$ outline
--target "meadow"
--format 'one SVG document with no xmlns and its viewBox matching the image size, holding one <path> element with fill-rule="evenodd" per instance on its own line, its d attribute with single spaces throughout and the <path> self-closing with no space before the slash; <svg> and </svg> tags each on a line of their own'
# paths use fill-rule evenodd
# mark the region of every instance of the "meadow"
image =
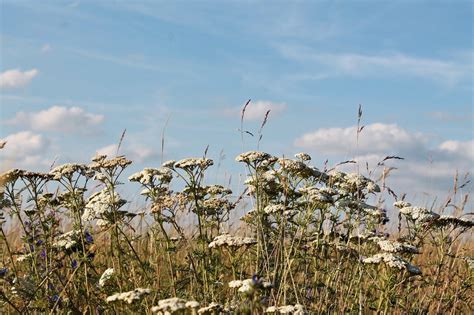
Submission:
<svg viewBox="0 0 474 315">
<path fill-rule="evenodd" d="M 347 161 L 333 167 L 323 165 L 318 168 L 311 164 L 311 155 L 298 152 L 292 159 L 258 151 L 243 152 L 234 159 L 246 169 L 247 179 L 242 194 L 236 194 L 227 187 L 212 182 L 206 174 L 215 162 L 208 156 L 169 161 L 124 178 L 123 173 L 132 162 L 124 156 L 95 156 L 89 164 L 70 163 L 54 167 L 48 172 L 13 169 L 1 175 L 0 308 L 2 314 L 193 314 L 372 314 L 468 314 L 473 312 L 474 250 L 472 238 L 473 216 L 465 210 L 470 196 L 462 191 L 470 180 L 457 176 L 448 200 L 430 205 L 412 205 L 402 192 L 394 192 L 386 183 L 391 169 L 385 165 L 398 156 L 388 156 L 370 170 L 361 165 L 358 172 L 344 173 L 338 167 L 354 161 Z M 119 195 L 123 185 L 139 185 L 144 206 L 133 211 L 126 210 L 127 201 Z M 233 214 L 239 207 L 245 209 L 245 214 L 236 225 Z M 389 220 L 395 221 L 396 228 L 388 228 Z"/>
</svg>

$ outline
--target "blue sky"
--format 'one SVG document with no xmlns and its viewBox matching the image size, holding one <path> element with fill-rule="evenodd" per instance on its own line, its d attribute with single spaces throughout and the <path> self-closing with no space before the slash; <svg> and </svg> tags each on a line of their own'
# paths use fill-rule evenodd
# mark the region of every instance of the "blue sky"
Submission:
<svg viewBox="0 0 474 315">
<path fill-rule="evenodd" d="M 247 99 L 252 99 L 245 126 L 248 130 L 257 131 L 265 112 L 271 110 L 260 148 L 276 155 L 288 155 L 303 151 L 311 153 L 318 167 L 326 158 L 332 163 L 351 158 L 374 163 L 384 155 L 400 154 L 407 159 L 394 165 L 401 169 L 392 182 L 398 189 L 419 196 L 427 192 L 431 196 L 448 191 L 454 171 L 473 171 L 474 159 L 472 90 L 473 86 L 473 5 L 471 1 L 232 1 L 226 2 L 208 1 L 11 1 L 1 0 L 1 122 L 0 137 L 9 141 L 2 155 L 2 168 L 16 167 L 45 168 L 57 158 L 58 162 L 85 161 L 97 151 L 111 152 L 124 128 L 128 129 L 122 151 L 136 161 L 135 168 L 157 165 L 161 162 L 161 133 L 166 124 L 165 159 L 200 156 L 208 144 L 210 156 L 217 159 L 222 149 L 226 157 L 222 166 L 231 173 L 242 171 L 233 160 L 240 150 L 256 149 L 256 139 L 247 136 L 242 146 L 240 135 L 240 109 Z M 362 104 L 364 111 L 363 123 L 367 125 L 358 149 L 352 127 L 357 123 L 357 104 Z"/>
</svg>

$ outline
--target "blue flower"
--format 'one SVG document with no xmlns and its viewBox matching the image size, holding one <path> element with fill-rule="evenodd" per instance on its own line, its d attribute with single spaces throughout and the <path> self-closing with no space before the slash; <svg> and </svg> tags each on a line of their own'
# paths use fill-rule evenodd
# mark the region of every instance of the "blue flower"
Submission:
<svg viewBox="0 0 474 315">
<path fill-rule="evenodd" d="M 94 240 L 91 234 L 87 231 L 85 233 L 85 239 L 87 243 L 91 244 L 95 241 Z"/>
<path fill-rule="evenodd" d="M 0 277 L 4 277 L 8 272 L 8 268 L 0 268 Z"/>
<path fill-rule="evenodd" d="M 71 264 L 71 266 L 73 269 L 77 268 L 78 264 L 76 260 L 73 260 Z"/>
</svg>

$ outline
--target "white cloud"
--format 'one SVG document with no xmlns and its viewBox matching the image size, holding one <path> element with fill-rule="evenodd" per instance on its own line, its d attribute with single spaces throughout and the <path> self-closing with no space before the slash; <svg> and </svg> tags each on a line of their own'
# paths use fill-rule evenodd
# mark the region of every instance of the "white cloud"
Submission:
<svg viewBox="0 0 474 315">
<path fill-rule="evenodd" d="M 371 153 L 390 154 L 395 150 L 405 153 L 411 150 L 419 150 L 420 146 L 423 147 L 426 141 L 426 137 L 418 133 L 410 133 L 395 124 L 391 124 L 373 123 L 365 126 L 359 137 L 359 142 L 356 141 L 357 127 L 355 126 L 344 128 L 323 128 L 305 134 L 295 140 L 295 146 L 308 149 L 312 149 L 326 154 L 346 156 L 347 155 L 363 155 Z"/>
<path fill-rule="evenodd" d="M 245 114 L 245 120 L 262 120 L 269 109 L 270 111 L 270 116 L 278 114 L 287 109 L 287 105 L 283 103 L 275 103 L 270 101 L 260 100 L 261 101 L 250 102 L 246 109 Z M 243 107 L 235 107 L 231 108 L 226 108 L 223 113 L 227 116 L 240 117 L 241 113 Z"/>
<path fill-rule="evenodd" d="M 51 147 L 50 141 L 42 135 L 34 133 L 30 131 L 22 131 L 17 133 L 9 135 L 3 139 L 6 143 L 4 148 L 0 152 L 0 158 L 2 161 L 0 169 L 4 170 L 10 168 L 25 168 L 34 169 L 43 168 L 50 165 L 53 161 L 45 159 L 45 154 Z"/>
<path fill-rule="evenodd" d="M 384 162 L 388 166 L 393 166 L 397 168 L 389 178 L 388 183 L 391 188 L 400 193 L 406 192 L 412 195 L 428 195 L 432 198 L 436 197 L 444 198 L 452 187 L 454 175 L 458 172 L 462 175 L 468 172 L 473 173 L 474 169 L 474 140 L 466 141 L 449 140 L 433 146 L 425 135 L 409 131 L 394 124 L 375 123 L 366 126 L 360 135 L 358 149 L 356 142 L 356 126 L 345 128 L 323 128 L 303 135 L 294 141 L 294 145 L 299 148 L 303 148 L 315 157 L 319 156 L 323 159 L 330 157 L 333 162 L 351 159 L 358 161 L 361 170 L 365 170 L 366 161 L 369 165 L 369 170 L 374 170 L 379 162 L 389 155 L 401 156 L 405 160 L 392 160 Z M 355 171 L 355 164 L 349 164 L 342 167 L 343 170 Z M 379 167 L 378 172 L 383 169 Z"/>
<path fill-rule="evenodd" d="M 141 144 L 126 145 L 126 144 L 119 149 L 119 155 L 125 155 L 129 159 L 130 159 L 134 162 L 141 163 L 158 157 L 158 153 L 151 148 Z M 117 155 L 117 150 L 118 144 L 111 144 L 97 150 L 97 154 L 104 154 L 109 157 L 113 157 Z"/>
<path fill-rule="evenodd" d="M 14 118 L 8 121 L 9 124 L 28 126 L 34 130 L 49 131 L 72 132 L 77 131 L 86 133 L 90 133 L 92 128 L 96 127 L 103 121 L 104 116 L 86 112 L 84 109 L 77 107 L 73 107 L 53 106 L 47 109 L 37 112 L 18 112 Z"/>
<path fill-rule="evenodd" d="M 28 71 L 23 71 L 16 69 L 12 69 L 4 71 L 0 75 L 0 88 L 17 88 L 25 86 L 29 84 L 30 82 L 39 72 L 37 69 L 32 69 Z"/>
<path fill-rule="evenodd" d="M 283 56 L 289 59 L 308 64 L 326 67 L 325 71 L 333 76 L 349 75 L 358 77 L 373 76 L 400 75 L 404 75 L 423 78 L 440 82 L 449 85 L 453 85 L 465 79 L 469 79 L 472 72 L 472 63 L 470 58 L 460 57 L 445 60 L 441 59 L 425 58 L 412 56 L 398 52 L 393 52 L 375 55 L 351 53 L 324 53 L 316 52 L 306 47 L 298 46 L 278 46 L 277 48 Z"/>
<path fill-rule="evenodd" d="M 46 53 L 51 51 L 52 49 L 51 45 L 46 43 L 47 44 L 42 45 L 42 46 L 40 50 L 42 53 Z"/>
</svg>

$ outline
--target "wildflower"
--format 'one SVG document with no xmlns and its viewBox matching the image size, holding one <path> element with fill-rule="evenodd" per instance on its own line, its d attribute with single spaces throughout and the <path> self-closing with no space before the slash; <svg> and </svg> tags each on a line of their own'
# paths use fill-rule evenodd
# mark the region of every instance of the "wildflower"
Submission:
<svg viewBox="0 0 474 315">
<path fill-rule="evenodd" d="M 209 185 L 211 186 L 206 186 L 205 189 L 207 193 L 207 194 L 214 195 L 219 195 L 217 194 L 224 195 L 228 195 L 232 193 L 233 192 L 229 189 L 227 189 L 220 185 Z"/>
<path fill-rule="evenodd" d="M 204 158 L 187 158 L 179 161 L 174 164 L 174 167 L 182 169 L 191 171 L 198 167 L 203 171 L 214 164 L 213 160 L 212 159 Z"/>
<path fill-rule="evenodd" d="M 224 234 L 216 237 L 214 239 L 209 245 L 209 248 L 212 248 L 225 246 L 237 248 L 240 247 L 255 244 L 256 240 L 252 238 L 248 237 L 242 237 L 232 236 L 228 234 Z"/>
<path fill-rule="evenodd" d="M 309 161 L 311 160 L 311 156 L 309 154 L 301 152 L 302 153 L 299 153 L 295 154 L 295 158 L 299 159 L 303 161 Z"/>
<path fill-rule="evenodd" d="M 392 268 L 396 268 L 402 270 L 406 270 L 410 273 L 416 275 L 421 274 L 421 270 L 416 266 L 411 264 L 402 258 L 394 255 L 390 253 L 380 253 L 373 256 L 363 259 L 362 262 L 366 264 L 379 264 L 383 262 L 387 265 Z"/>
<path fill-rule="evenodd" d="M 73 248 L 77 243 L 77 239 L 80 234 L 80 230 L 73 230 L 58 236 L 56 242 L 52 246 L 58 249 L 65 249 L 67 250 Z"/>
<path fill-rule="evenodd" d="M 27 260 L 33 259 L 33 254 L 35 253 L 31 253 L 27 254 L 24 254 L 17 257 L 16 260 L 18 262 L 29 261 Z"/>
<path fill-rule="evenodd" d="M 256 217 L 257 214 L 255 210 L 251 210 L 239 219 L 245 222 L 250 223 L 255 221 Z"/>
<path fill-rule="evenodd" d="M 177 162 L 174 160 L 167 160 L 169 161 L 165 161 L 162 165 L 162 167 L 167 168 L 173 169 L 174 168 L 174 164 Z"/>
<path fill-rule="evenodd" d="M 287 208 L 283 205 L 278 205 L 280 204 L 274 205 L 276 204 L 270 204 L 264 208 L 264 212 L 267 214 L 272 214 L 284 212 L 286 209 Z"/>
<path fill-rule="evenodd" d="M 393 205 L 393 206 L 398 208 L 400 209 L 408 207 L 411 207 L 411 204 L 408 202 L 401 200 L 400 201 L 396 201 Z"/>
<path fill-rule="evenodd" d="M 439 215 L 425 208 L 421 207 L 416 207 L 408 206 L 410 207 L 405 207 L 400 209 L 400 212 L 417 223 L 418 224 L 433 220 L 439 218 Z"/>
<path fill-rule="evenodd" d="M 380 249 L 385 252 L 394 253 L 420 253 L 419 249 L 412 245 L 395 241 L 387 240 L 379 240 L 377 243 Z"/>
<path fill-rule="evenodd" d="M 134 174 L 129 177 L 129 181 L 134 181 L 139 182 L 144 185 L 149 185 L 153 184 L 155 179 L 163 183 L 168 184 L 172 180 L 172 176 L 170 168 L 146 168 L 140 172 Z"/>
<path fill-rule="evenodd" d="M 307 165 L 301 161 L 294 160 L 283 158 L 279 158 L 278 162 L 281 166 L 282 170 L 283 170 L 293 175 L 305 178 L 313 177 L 318 178 L 322 176 L 322 173 L 315 168 Z"/>
<path fill-rule="evenodd" d="M 135 289 L 131 291 L 120 293 L 116 293 L 106 298 L 106 302 L 124 301 L 130 304 L 137 300 L 144 298 L 142 297 L 151 293 L 151 289 L 137 288 Z"/>
<path fill-rule="evenodd" d="M 24 170 L 16 169 L 12 169 L 0 175 L 0 183 L 2 183 L 4 185 L 8 183 L 14 183 L 18 178 L 22 176 L 22 175 L 25 171 Z"/>
<path fill-rule="evenodd" d="M 262 163 L 262 162 L 271 160 L 274 161 L 275 159 L 274 157 L 267 153 L 258 151 L 247 151 L 249 152 L 242 153 L 237 156 L 235 160 L 238 162 L 243 162 L 249 164 L 257 164 Z"/>
<path fill-rule="evenodd" d="M 215 302 L 212 302 L 212 303 L 205 307 L 203 307 L 198 310 L 198 314 L 218 314 L 223 310 L 223 306 L 222 305 Z"/>
<path fill-rule="evenodd" d="M 114 274 L 114 268 L 109 268 L 105 270 L 101 276 L 98 283 L 99 287 L 103 287 L 112 277 Z"/>
<path fill-rule="evenodd" d="M 265 311 L 265 313 L 272 313 L 289 314 L 300 315 L 304 314 L 304 309 L 303 305 L 299 304 L 298 304 L 293 305 L 277 306 L 272 306 L 268 307 Z"/>
<path fill-rule="evenodd" d="M 87 221 L 91 221 L 103 214 L 109 211 L 114 205 L 118 208 L 124 204 L 126 200 L 120 199 L 118 192 L 111 192 L 108 188 L 104 188 L 101 192 L 97 192 L 90 196 L 85 207 L 84 212 L 82 216 L 82 220 Z"/>
<path fill-rule="evenodd" d="M 71 263 L 71 267 L 72 269 L 76 269 L 78 265 L 78 264 L 77 260 L 74 259 Z"/>
<path fill-rule="evenodd" d="M 467 264 L 469 269 L 473 270 L 474 268 L 474 258 L 472 257 L 466 256 L 461 258 L 464 260 L 465 260 Z"/>
<path fill-rule="evenodd" d="M 84 164 L 72 163 L 68 163 L 61 165 L 54 168 L 50 173 L 53 177 L 53 179 L 58 180 L 62 178 L 62 177 L 71 178 L 75 172 L 88 177 L 92 177 L 93 173 L 88 167 L 88 166 Z"/>
<path fill-rule="evenodd" d="M 4 267 L 2 268 L 0 268 L 0 278 L 3 278 L 8 272 L 8 268 Z"/>
<path fill-rule="evenodd" d="M 151 308 L 151 312 L 157 312 L 161 314 L 168 314 L 179 313 L 183 312 L 187 309 L 193 309 L 198 308 L 200 304 L 195 301 L 188 301 L 176 297 L 165 299 L 158 301 L 158 305 Z"/>
<path fill-rule="evenodd" d="M 466 218 L 459 217 L 455 217 L 450 215 L 443 215 L 441 216 L 435 220 L 433 224 L 436 226 L 443 227 L 450 225 L 450 226 L 457 227 L 469 228 L 474 226 L 474 221 L 470 220 Z"/>
<path fill-rule="evenodd" d="M 92 159 L 93 163 L 89 164 L 89 168 L 100 172 L 101 168 L 106 169 L 113 169 L 117 167 L 125 168 L 133 162 L 129 160 L 128 160 L 123 156 L 118 156 L 114 158 L 107 160 L 106 161 L 106 156 L 99 156 L 96 158 Z"/>
</svg>

